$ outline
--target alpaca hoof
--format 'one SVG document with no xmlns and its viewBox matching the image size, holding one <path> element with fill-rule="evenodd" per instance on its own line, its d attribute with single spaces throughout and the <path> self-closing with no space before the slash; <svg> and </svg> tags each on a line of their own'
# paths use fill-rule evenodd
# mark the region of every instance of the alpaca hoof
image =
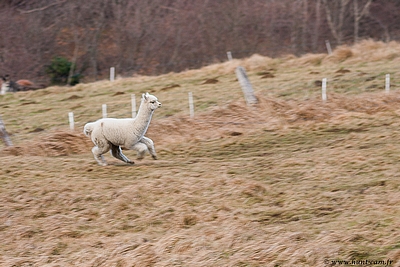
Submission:
<svg viewBox="0 0 400 267">
<path fill-rule="evenodd" d="M 145 158 L 143 156 L 139 156 L 138 155 L 137 160 L 141 160 Z"/>
<path fill-rule="evenodd" d="M 128 161 L 127 163 L 131 165 L 134 165 L 136 163 L 133 161 Z"/>
<path fill-rule="evenodd" d="M 99 166 L 107 166 L 107 163 L 105 162 L 101 162 L 103 163 L 98 163 Z"/>
<path fill-rule="evenodd" d="M 156 155 L 154 155 L 151 157 L 155 160 L 157 160 L 158 159 Z"/>
</svg>

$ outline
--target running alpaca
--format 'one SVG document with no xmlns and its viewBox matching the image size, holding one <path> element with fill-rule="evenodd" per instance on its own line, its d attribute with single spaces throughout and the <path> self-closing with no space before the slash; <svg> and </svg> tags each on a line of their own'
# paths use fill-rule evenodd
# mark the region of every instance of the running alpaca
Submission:
<svg viewBox="0 0 400 267">
<path fill-rule="evenodd" d="M 147 93 L 142 95 L 141 103 L 136 117 L 123 119 L 107 118 L 100 119 L 95 122 L 87 123 L 84 127 L 84 133 L 91 138 L 92 142 L 96 145 L 92 148 L 92 152 L 96 161 L 102 166 L 106 166 L 107 164 L 103 156 L 103 154 L 110 150 L 112 155 L 116 158 L 130 164 L 134 164 L 134 162 L 129 160 L 122 152 L 121 147 L 138 151 L 138 157 L 143 158 L 144 154 L 148 149 L 153 158 L 157 158 L 153 142 L 151 139 L 144 136 L 149 126 L 154 111 L 162 105 L 155 96 L 154 96 Z"/>
</svg>

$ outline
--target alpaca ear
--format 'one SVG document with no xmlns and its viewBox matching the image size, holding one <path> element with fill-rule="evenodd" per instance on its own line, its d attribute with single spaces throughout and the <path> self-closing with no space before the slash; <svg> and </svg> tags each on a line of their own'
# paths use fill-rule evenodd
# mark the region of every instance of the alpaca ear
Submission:
<svg viewBox="0 0 400 267">
<path fill-rule="evenodd" d="M 143 92 L 142 97 L 142 99 L 146 100 L 147 98 L 145 94 Z"/>
</svg>

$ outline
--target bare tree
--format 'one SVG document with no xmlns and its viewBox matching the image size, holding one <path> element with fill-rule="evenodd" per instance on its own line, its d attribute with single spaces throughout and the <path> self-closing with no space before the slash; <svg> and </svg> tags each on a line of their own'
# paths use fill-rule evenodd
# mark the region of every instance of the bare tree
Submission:
<svg viewBox="0 0 400 267">
<path fill-rule="evenodd" d="M 303 52 L 307 51 L 307 35 L 308 27 L 309 15 L 308 4 L 308 0 L 303 0 L 302 5 L 303 5 L 302 10 L 303 8 L 303 16 L 302 21 L 303 19 L 302 28 L 302 50 Z"/>
<path fill-rule="evenodd" d="M 376 38 L 382 39 L 387 42 L 393 39 L 398 39 L 399 33 L 400 17 L 398 16 L 400 7 L 400 2 L 396 0 L 388 0 L 383 2 L 381 1 L 373 1 L 367 15 L 373 22 L 377 23 L 378 27 L 376 31 L 379 33 Z"/>
<path fill-rule="evenodd" d="M 315 9 L 314 7 L 315 13 L 314 28 L 312 29 L 313 31 L 313 35 L 312 50 L 315 52 L 317 49 L 319 40 L 321 23 L 321 0 L 316 0 L 315 3 Z"/>
<path fill-rule="evenodd" d="M 333 36 L 338 44 L 342 44 L 343 40 L 343 34 L 344 36 L 343 29 L 346 12 L 348 9 L 347 7 L 350 1 L 351 0 L 340 0 L 334 1 L 322 0 L 325 9 L 327 21 Z"/>
<path fill-rule="evenodd" d="M 308 51 L 321 52 L 324 48 L 322 40 L 333 39 L 333 45 L 356 41 L 368 37 L 383 40 L 400 40 L 400 2 L 396 0 L 377 1 L 365 0 L 223 0 L 216 1 L 158 0 L 147 1 L 139 0 L 85 0 L 84 4 L 77 0 L 0 0 L 0 30 L 2 34 L 0 41 L 0 74 L 8 73 L 15 78 L 27 78 L 35 80 L 40 77 L 48 79 L 45 75 L 45 69 L 53 57 L 60 56 L 67 58 L 79 72 L 83 74 L 86 80 L 94 80 L 107 77 L 110 66 L 118 67 L 118 74 L 129 75 L 133 73 L 156 74 L 199 67 L 217 61 L 226 60 L 226 51 L 232 51 L 235 58 L 246 57 L 256 53 L 272 56 L 290 53 L 299 55 Z M 69 74 L 69 82 L 73 74 L 73 68 Z"/>
<path fill-rule="evenodd" d="M 358 42 L 359 40 L 359 28 L 360 20 L 366 15 L 367 15 L 369 8 L 372 2 L 372 0 L 368 0 L 364 2 L 363 3 L 361 9 L 359 7 L 359 0 L 353 0 L 354 20 L 354 43 Z"/>
</svg>

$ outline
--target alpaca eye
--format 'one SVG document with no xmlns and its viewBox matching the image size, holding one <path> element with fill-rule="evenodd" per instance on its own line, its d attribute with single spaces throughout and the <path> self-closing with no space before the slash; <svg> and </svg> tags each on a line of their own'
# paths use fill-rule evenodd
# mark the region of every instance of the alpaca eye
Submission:
<svg viewBox="0 0 400 267">
<path fill-rule="evenodd" d="M 150 101 L 151 104 L 154 104 L 156 102 L 154 101 Z"/>
</svg>

